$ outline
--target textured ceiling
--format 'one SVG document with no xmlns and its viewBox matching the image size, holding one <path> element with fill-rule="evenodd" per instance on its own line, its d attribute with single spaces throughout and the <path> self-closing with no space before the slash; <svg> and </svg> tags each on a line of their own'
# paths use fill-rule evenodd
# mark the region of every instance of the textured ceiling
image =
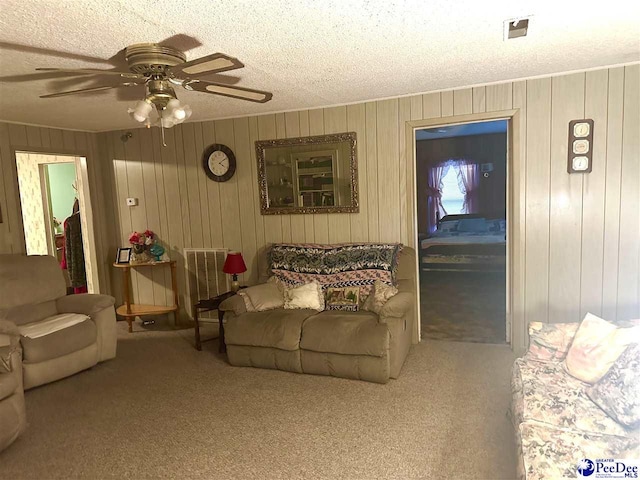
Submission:
<svg viewBox="0 0 640 480">
<path fill-rule="evenodd" d="M 97 68 L 125 68 L 120 50 L 132 43 L 157 42 L 175 36 L 170 44 L 187 50 L 187 60 L 220 51 L 240 59 L 247 66 L 226 75 L 240 85 L 274 92 L 272 102 L 260 104 L 177 89 L 179 99 L 193 107 L 192 121 L 332 105 L 630 62 L 640 60 L 640 2 L 621 1 L 593 2 L 531 1 L 373 0 L 242 0 L 131 0 L 125 1 L 85 0 L 0 0 L 0 120 L 94 131 L 136 127 L 125 110 L 143 95 L 143 87 L 50 99 L 38 99 L 38 95 L 103 83 L 103 79 L 34 73 L 34 67 Z M 503 42 L 503 20 L 531 14 L 528 37 Z"/>
</svg>

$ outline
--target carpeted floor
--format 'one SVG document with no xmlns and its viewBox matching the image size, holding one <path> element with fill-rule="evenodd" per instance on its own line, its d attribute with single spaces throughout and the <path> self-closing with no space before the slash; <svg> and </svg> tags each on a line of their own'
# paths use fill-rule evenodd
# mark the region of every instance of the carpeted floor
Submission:
<svg viewBox="0 0 640 480">
<path fill-rule="evenodd" d="M 487 345 L 426 340 L 412 348 L 400 378 L 385 385 L 259 369 L 230 367 L 217 351 L 217 342 L 205 343 L 202 353 L 193 349 L 193 330 L 170 331 L 157 324 L 152 331 L 127 332 L 121 323 L 117 358 L 69 378 L 25 392 L 29 429 L 10 447 L 0 454 L 0 479 L 107 478 L 340 478 L 509 479 L 515 476 L 515 450 L 511 426 L 505 414 L 510 400 L 509 372 L 513 357 L 507 346 Z"/>
<path fill-rule="evenodd" d="M 506 280 L 504 272 L 446 272 L 430 271 L 421 273 L 420 283 L 421 293 L 421 330 L 422 338 L 472 342 L 504 344 L 506 340 Z"/>
</svg>

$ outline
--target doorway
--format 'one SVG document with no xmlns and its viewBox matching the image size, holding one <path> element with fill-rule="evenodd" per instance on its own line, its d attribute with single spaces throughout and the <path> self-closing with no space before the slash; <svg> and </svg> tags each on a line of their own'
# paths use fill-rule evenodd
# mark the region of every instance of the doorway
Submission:
<svg viewBox="0 0 640 480">
<path fill-rule="evenodd" d="M 94 293 L 99 286 L 96 278 L 95 257 L 95 244 L 93 232 L 93 222 L 85 157 L 32 152 L 16 151 L 16 162 L 21 209 L 24 229 L 26 255 L 48 255 L 56 257 L 65 273 L 69 293 Z"/>
<path fill-rule="evenodd" d="M 507 199 L 508 119 L 496 119 L 438 126 L 415 130 L 416 219 L 419 262 L 421 337 L 425 338 L 486 343 L 506 343 L 509 337 L 507 311 Z"/>
</svg>

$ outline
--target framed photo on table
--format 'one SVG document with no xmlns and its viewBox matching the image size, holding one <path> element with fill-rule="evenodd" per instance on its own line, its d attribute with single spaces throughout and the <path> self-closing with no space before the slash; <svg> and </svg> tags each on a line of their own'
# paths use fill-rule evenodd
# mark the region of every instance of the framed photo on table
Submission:
<svg viewBox="0 0 640 480">
<path fill-rule="evenodd" d="M 132 247 L 120 247 L 118 249 L 115 261 L 116 264 L 128 264 L 130 263 Z"/>
</svg>

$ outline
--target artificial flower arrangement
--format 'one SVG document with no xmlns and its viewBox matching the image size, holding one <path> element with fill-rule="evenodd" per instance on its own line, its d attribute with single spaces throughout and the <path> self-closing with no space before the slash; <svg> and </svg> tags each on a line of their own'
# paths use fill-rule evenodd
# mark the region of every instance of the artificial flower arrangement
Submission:
<svg viewBox="0 0 640 480">
<path fill-rule="evenodd" d="M 134 231 L 129 237 L 129 242 L 131 245 L 152 246 L 155 242 L 155 234 L 150 230 L 148 229 L 141 233 Z"/>
</svg>

